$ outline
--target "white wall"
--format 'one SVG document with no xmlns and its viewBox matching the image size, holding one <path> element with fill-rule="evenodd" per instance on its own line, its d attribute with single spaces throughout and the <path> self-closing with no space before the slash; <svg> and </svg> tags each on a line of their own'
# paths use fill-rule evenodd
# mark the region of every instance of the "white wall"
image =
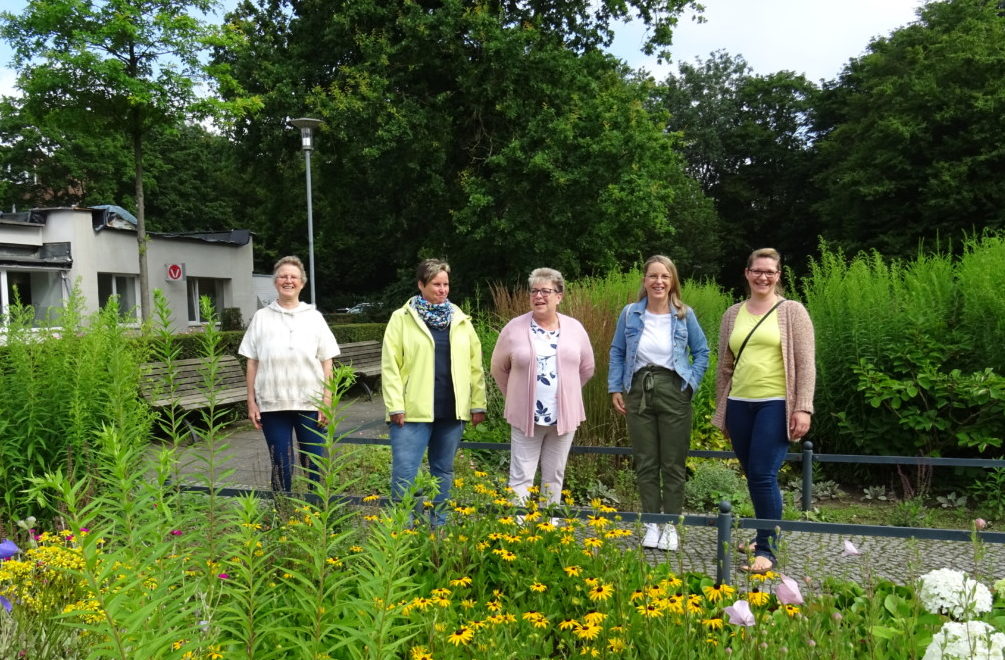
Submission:
<svg viewBox="0 0 1005 660">
<path fill-rule="evenodd" d="M 186 278 L 195 277 L 225 279 L 223 307 L 236 307 L 241 309 L 243 324 L 249 322 L 257 307 L 253 283 L 253 257 L 252 242 L 242 247 L 183 239 L 158 238 L 151 241 L 148 253 L 148 268 L 151 289 L 161 289 L 174 312 L 176 327 L 183 329 L 188 327 L 187 305 L 188 283 L 167 281 L 166 264 L 185 263 Z"/>
<path fill-rule="evenodd" d="M 241 246 L 182 238 L 149 237 L 147 259 L 150 288 L 163 290 L 172 310 L 173 328 L 180 332 L 189 329 L 187 306 L 187 282 L 166 282 L 165 263 L 185 263 L 187 277 L 201 277 L 225 280 L 223 291 L 223 307 L 240 307 L 243 322 L 247 323 L 257 308 L 253 284 L 253 241 Z M 59 242 L 70 242 L 73 265 L 67 274 L 70 284 L 77 284 L 86 301 L 88 311 L 94 311 L 99 303 L 97 273 L 139 276 L 138 249 L 135 231 L 110 228 L 95 231 L 92 226 L 92 211 L 85 209 L 56 209 L 47 211 L 47 221 L 40 232 L 32 228 L 0 227 L 0 242 L 25 245 Z"/>
</svg>

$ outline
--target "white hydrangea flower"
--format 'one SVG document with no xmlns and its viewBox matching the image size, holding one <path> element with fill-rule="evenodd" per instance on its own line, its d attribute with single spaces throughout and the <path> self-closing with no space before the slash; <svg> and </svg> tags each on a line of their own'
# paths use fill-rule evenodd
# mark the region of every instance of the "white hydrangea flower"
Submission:
<svg viewBox="0 0 1005 660">
<path fill-rule="evenodd" d="M 922 660 L 1001 660 L 1005 651 L 1005 635 L 987 623 L 978 621 L 969 621 L 964 623 L 947 622 L 933 638 L 924 655 Z"/>
<path fill-rule="evenodd" d="M 992 597 L 990 591 L 982 584 L 968 577 L 962 572 L 949 569 L 938 569 L 921 576 L 919 595 L 924 607 L 931 613 L 947 615 L 956 620 L 962 620 L 974 615 L 979 615 L 990 611 L 992 606 Z"/>
</svg>

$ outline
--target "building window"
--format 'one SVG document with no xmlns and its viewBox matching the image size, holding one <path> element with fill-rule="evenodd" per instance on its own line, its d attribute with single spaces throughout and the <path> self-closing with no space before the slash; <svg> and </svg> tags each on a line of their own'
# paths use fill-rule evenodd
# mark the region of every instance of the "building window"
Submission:
<svg viewBox="0 0 1005 660">
<path fill-rule="evenodd" d="M 139 314 L 139 306 L 137 300 L 138 278 L 130 275 L 120 275 L 105 273 L 98 273 L 98 302 L 100 308 L 104 308 L 112 296 L 117 296 L 120 318 L 125 321 L 137 321 Z"/>
<path fill-rule="evenodd" d="M 57 321 L 63 307 L 63 298 L 60 273 L 56 271 L 12 270 L 0 270 L 0 295 L 4 317 L 8 313 L 9 307 L 17 301 L 22 305 L 33 307 L 35 326 Z"/>
<path fill-rule="evenodd" d="M 207 322 L 202 317 L 199 301 L 201 297 L 208 297 L 213 307 L 215 316 L 218 322 L 223 309 L 224 299 L 224 284 L 226 280 L 221 279 L 188 277 L 188 319 L 191 324 L 198 324 Z"/>
</svg>

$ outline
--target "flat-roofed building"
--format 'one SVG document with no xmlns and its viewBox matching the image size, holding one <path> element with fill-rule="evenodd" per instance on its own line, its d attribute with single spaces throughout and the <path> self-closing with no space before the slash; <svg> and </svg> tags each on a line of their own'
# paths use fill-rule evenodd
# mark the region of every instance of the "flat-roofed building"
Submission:
<svg viewBox="0 0 1005 660">
<path fill-rule="evenodd" d="M 138 323 L 141 317 L 140 304 L 138 249 L 135 218 L 117 206 L 95 207 L 43 208 L 17 213 L 0 213 L 0 299 L 5 313 L 17 294 L 22 302 L 33 306 L 38 323 L 56 317 L 75 284 L 84 298 L 87 312 L 103 307 L 112 295 L 118 296 L 123 321 Z M 151 289 L 161 289 L 171 309 L 174 330 L 180 332 L 204 323 L 198 304 L 200 296 L 209 296 L 219 316 L 225 308 L 239 308 L 245 324 L 257 308 L 253 279 L 253 237 L 249 229 L 212 232 L 164 233 L 148 232 L 147 264 Z"/>
</svg>

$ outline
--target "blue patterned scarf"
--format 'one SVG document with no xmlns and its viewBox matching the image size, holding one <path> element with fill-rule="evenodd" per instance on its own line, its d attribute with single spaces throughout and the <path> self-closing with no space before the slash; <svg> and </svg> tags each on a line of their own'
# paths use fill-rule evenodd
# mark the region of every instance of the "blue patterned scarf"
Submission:
<svg viewBox="0 0 1005 660">
<path fill-rule="evenodd" d="M 421 296 L 415 296 L 412 300 L 412 305 L 416 310 L 422 319 L 431 329 L 442 330 L 450 326 L 452 315 L 452 305 L 448 300 L 439 304 L 430 303 Z"/>
</svg>

